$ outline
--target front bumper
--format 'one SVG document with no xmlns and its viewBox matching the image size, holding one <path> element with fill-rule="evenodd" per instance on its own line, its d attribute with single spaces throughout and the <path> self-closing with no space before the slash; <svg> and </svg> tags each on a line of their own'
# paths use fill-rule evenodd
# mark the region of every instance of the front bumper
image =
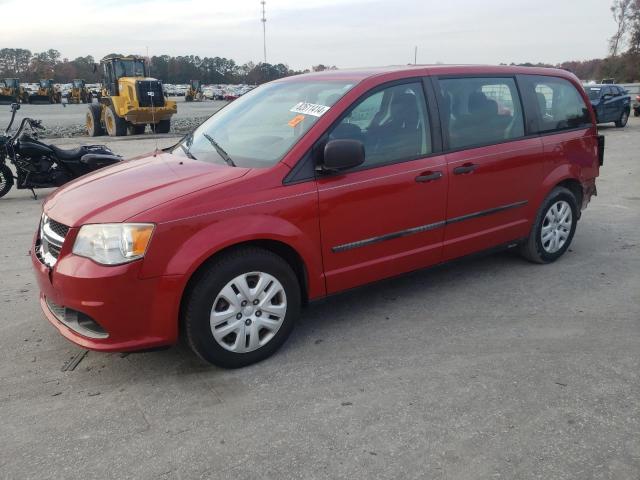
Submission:
<svg viewBox="0 0 640 480">
<path fill-rule="evenodd" d="M 40 292 L 40 302 L 44 315 L 59 332 L 70 341 L 84 348 L 100 351 L 134 351 L 173 344 L 177 341 L 180 294 L 182 285 L 180 276 L 164 276 L 148 279 L 139 278 L 142 261 L 113 267 L 101 266 L 88 259 L 70 254 L 62 254 L 53 269 L 41 263 L 32 248 L 31 259 Z M 99 325 L 106 335 L 92 335 L 90 331 L 77 328 L 77 323 L 61 321 L 59 307 L 88 316 Z"/>
</svg>

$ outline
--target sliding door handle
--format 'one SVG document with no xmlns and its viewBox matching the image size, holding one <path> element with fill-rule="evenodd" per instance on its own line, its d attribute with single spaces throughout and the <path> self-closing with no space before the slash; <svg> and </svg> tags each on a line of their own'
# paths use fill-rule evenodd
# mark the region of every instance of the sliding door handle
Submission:
<svg viewBox="0 0 640 480">
<path fill-rule="evenodd" d="M 457 175 L 470 173 L 474 171 L 477 167 L 479 165 L 471 163 L 470 163 L 466 163 L 461 166 L 453 169 L 453 173 Z"/>
<path fill-rule="evenodd" d="M 416 183 L 417 182 L 421 182 L 421 183 L 433 181 L 438 179 L 442 177 L 443 176 L 442 172 L 438 171 L 434 172 L 425 172 L 415 178 Z"/>
</svg>

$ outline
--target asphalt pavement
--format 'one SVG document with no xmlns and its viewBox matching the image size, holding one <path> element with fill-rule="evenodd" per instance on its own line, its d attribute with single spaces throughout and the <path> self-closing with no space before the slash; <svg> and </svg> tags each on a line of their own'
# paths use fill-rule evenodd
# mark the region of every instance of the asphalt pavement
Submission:
<svg viewBox="0 0 640 480">
<path fill-rule="evenodd" d="M 369 479 L 640 479 L 640 119 L 632 118 L 626 129 L 602 128 L 608 145 L 596 196 L 583 215 L 571 248 L 562 259 L 551 265 L 533 265 L 508 252 L 458 262 L 355 290 L 309 306 L 287 344 L 269 360 L 241 370 L 227 371 L 203 364 L 185 347 L 129 355 L 86 352 L 64 340 L 42 317 L 27 252 L 40 215 L 41 204 L 24 191 L 13 191 L 0 201 L 0 307 L 0 479 L 126 479 Z M 148 137 L 102 140 L 127 157 L 154 149 L 156 140 Z M 175 136 L 157 140 L 161 147 L 175 141 Z M 57 140 L 70 145 L 77 140 Z"/>
</svg>

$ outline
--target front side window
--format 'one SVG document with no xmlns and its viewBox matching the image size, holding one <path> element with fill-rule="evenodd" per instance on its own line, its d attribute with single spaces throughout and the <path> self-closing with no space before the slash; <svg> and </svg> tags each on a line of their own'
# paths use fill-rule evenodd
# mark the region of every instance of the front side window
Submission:
<svg viewBox="0 0 640 480">
<path fill-rule="evenodd" d="M 361 141 L 365 148 L 365 166 L 374 166 L 419 158 L 432 152 L 430 130 L 422 84 L 417 82 L 393 86 L 374 92 L 355 104 L 337 125 L 329 133 L 329 139 L 351 139 Z"/>
<path fill-rule="evenodd" d="M 215 114 L 174 147 L 172 153 L 211 163 L 235 165 L 239 167 L 260 168 L 273 166 L 282 159 L 285 155 L 302 137 L 354 84 L 346 81 L 291 81 L 277 82 L 263 85 L 238 98 Z"/>
<path fill-rule="evenodd" d="M 453 149 L 484 145 L 522 137 L 524 133 L 524 125 L 521 105 L 514 79 L 510 78 L 453 78 L 449 79 L 440 79 L 439 83 L 445 112 L 445 130 L 448 130 L 449 142 L 449 147 Z"/>
<path fill-rule="evenodd" d="M 550 132 L 582 127 L 591 126 L 591 121 L 588 108 L 579 92 L 573 84 L 565 79 L 555 77 L 535 76 L 527 76 L 523 87 L 529 89 L 529 93 L 533 95 L 537 108 L 531 113 L 535 113 L 538 133 Z M 588 91 L 589 97 L 593 99 L 598 99 L 606 93 L 611 93 L 609 87 L 590 87 Z"/>
</svg>

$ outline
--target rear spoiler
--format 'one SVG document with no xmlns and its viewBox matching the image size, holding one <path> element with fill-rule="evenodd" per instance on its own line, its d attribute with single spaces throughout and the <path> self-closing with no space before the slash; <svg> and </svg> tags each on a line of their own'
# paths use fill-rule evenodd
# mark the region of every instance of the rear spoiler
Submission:
<svg viewBox="0 0 640 480">
<path fill-rule="evenodd" d="M 599 165 L 602 166 L 604 161 L 605 138 L 604 135 L 598 135 L 598 145 L 597 143 L 598 153 Z"/>
</svg>

